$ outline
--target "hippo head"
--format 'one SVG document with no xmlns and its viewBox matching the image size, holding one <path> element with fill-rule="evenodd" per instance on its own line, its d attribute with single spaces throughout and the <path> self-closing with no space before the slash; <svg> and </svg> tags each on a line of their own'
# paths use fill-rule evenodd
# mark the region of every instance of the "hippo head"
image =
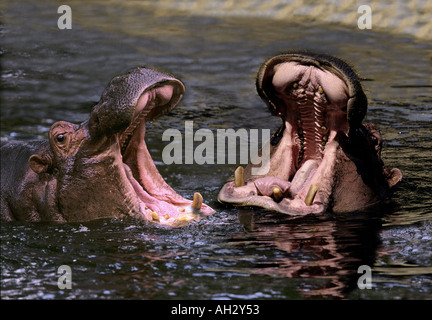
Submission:
<svg viewBox="0 0 432 320">
<path fill-rule="evenodd" d="M 281 118 L 283 125 L 273 136 L 270 142 L 270 157 L 269 171 L 263 175 L 251 175 L 251 163 L 243 170 L 242 166 L 236 170 L 234 180 L 225 184 L 218 196 L 220 202 L 238 205 L 258 206 L 292 215 L 315 213 L 321 213 L 329 209 L 335 212 L 345 212 L 362 209 L 387 197 L 389 188 L 402 179 L 399 169 L 384 169 L 380 156 L 382 141 L 379 131 L 371 124 L 362 124 L 367 108 L 367 100 L 357 75 L 347 63 L 333 56 L 300 52 L 294 52 L 274 57 L 264 63 L 259 70 L 256 83 L 258 93 L 268 106 L 272 114 Z"/>
<path fill-rule="evenodd" d="M 202 203 L 202 196 L 196 192 L 193 201 L 187 200 L 175 192 L 164 180 L 159 173 L 148 151 L 144 140 L 147 120 L 152 120 L 172 110 L 182 98 L 185 90 L 182 81 L 153 69 L 139 67 L 111 80 L 97 105 L 93 108 L 89 120 L 80 125 L 76 125 L 62 121 L 54 123 L 49 132 L 49 145 L 30 157 L 29 163 L 31 168 L 45 180 L 49 186 L 47 193 L 52 193 L 50 206 L 55 208 L 59 220 L 72 221 L 83 221 L 105 217 L 117 217 L 132 216 L 141 218 L 147 221 L 168 225 L 177 225 L 213 213 L 213 209 Z"/>
</svg>

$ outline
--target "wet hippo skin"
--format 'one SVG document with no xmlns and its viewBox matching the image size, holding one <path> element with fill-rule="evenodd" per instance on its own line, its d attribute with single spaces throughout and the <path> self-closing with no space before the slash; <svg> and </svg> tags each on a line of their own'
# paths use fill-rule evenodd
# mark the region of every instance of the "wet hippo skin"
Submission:
<svg viewBox="0 0 432 320">
<path fill-rule="evenodd" d="M 204 203 L 199 193 L 195 193 L 193 201 L 185 199 L 174 191 L 164 180 L 159 173 L 147 149 L 144 139 L 146 132 L 146 120 L 150 121 L 170 111 L 176 106 L 183 96 L 185 88 L 180 80 L 151 68 L 138 67 L 123 75 L 113 78 L 103 93 L 99 102 L 93 107 L 89 120 L 79 125 L 63 121 L 56 122 L 50 127 L 48 141 L 15 142 L 11 141 L 1 143 L 1 220 L 6 221 L 20 220 L 25 221 L 86 221 L 99 218 L 132 216 L 149 222 L 167 225 L 177 225 L 206 216 L 215 211 Z"/>
<path fill-rule="evenodd" d="M 251 171 L 254 165 L 250 163 L 244 170 L 240 167 L 235 173 L 233 178 L 223 186 L 218 195 L 218 200 L 223 203 L 244 206 L 256 206 L 292 215 L 301 215 L 331 211 L 335 213 L 349 212 L 366 208 L 388 198 L 391 187 L 402 179 L 401 170 L 385 168 L 381 159 L 382 138 L 378 129 L 371 123 L 361 124 L 367 112 L 367 98 L 362 88 L 359 77 L 347 63 L 338 58 L 329 55 L 304 52 L 293 52 L 272 57 L 259 68 L 256 83 L 258 94 L 268 106 L 272 114 L 281 118 L 283 123 L 281 127 L 271 138 L 269 171 L 262 175 L 253 175 Z"/>
</svg>

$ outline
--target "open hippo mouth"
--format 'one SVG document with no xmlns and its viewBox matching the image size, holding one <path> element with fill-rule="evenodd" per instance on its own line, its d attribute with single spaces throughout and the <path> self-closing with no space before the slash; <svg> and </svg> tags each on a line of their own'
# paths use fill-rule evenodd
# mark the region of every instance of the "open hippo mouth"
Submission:
<svg viewBox="0 0 432 320">
<path fill-rule="evenodd" d="M 127 74 L 114 78 L 103 95 L 100 103 L 95 108 L 100 123 L 114 121 L 118 127 L 123 122 L 122 126 L 127 128 L 116 134 L 116 144 L 115 149 L 121 154 L 122 165 L 126 178 L 132 188 L 127 188 L 129 192 L 129 202 L 133 202 L 134 212 L 138 211 L 146 220 L 157 223 L 169 225 L 178 225 L 210 214 L 215 211 L 204 203 L 200 193 L 195 193 L 192 201 L 184 198 L 175 192 L 163 179 L 155 165 L 145 143 L 146 121 L 151 121 L 171 111 L 183 97 L 184 91 L 184 86 L 179 80 L 151 69 L 137 68 Z M 132 96 L 132 99 L 113 101 L 112 96 L 118 97 L 123 94 L 119 90 L 125 91 L 124 96 Z M 110 106 L 114 102 L 117 115 Z M 103 102 L 109 100 L 109 105 Z M 122 84 L 120 88 L 116 83 Z"/>
<path fill-rule="evenodd" d="M 260 96 L 268 105 L 272 114 L 281 117 L 284 125 L 272 136 L 270 150 L 270 170 L 265 176 L 252 176 L 250 163 L 244 170 L 241 166 L 235 171 L 234 181 L 226 183 L 219 193 L 218 201 L 239 205 L 258 206 L 289 214 L 298 214 L 319 213 L 325 211 L 331 201 L 338 175 L 336 167 L 342 158 L 341 143 L 348 141 L 351 133 L 359 129 L 367 108 L 367 99 L 360 85 L 359 78 L 345 62 L 331 56 L 305 53 L 293 53 L 274 57 L 262 65 L 257 75 L 257 90 Z"/>
</svg>

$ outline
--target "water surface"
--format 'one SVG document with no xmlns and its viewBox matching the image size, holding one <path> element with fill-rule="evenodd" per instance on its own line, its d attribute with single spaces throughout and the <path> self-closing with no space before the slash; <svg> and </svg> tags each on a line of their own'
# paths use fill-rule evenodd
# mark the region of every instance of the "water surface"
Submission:
<svg viewBox="0 0 432 320">
<path fill-rule="evenodd" d="M 432 299 L 432 177 L 432 150 L 431 44 L 417 40 L 408 35 L 391 35 L 352 27 L 255 17 L 188 14 L 179 11 L 167 12 L 149 4 L 141 7 L 138 2 L 73 2 L 73 30 L 58 30 L 57 1 L 16 1 L 1 4 L 2 26 L 1 140 L 45 139 L 52 123 L 61 119 L 76 123 L 84 121 L 110 79 L 137 65 L 155 66 L 173 73 L 186 84 L 186 96 L 174 111 L 149 125 L 146 142 L 160 171 L 170 185 L 185 197 L 191 198 L 195 191 L 200 191 L 209 205 L 217 210 L 213 216 L 182 228 L 170 229 L 146 225 L 136 220 L 103 220 L 77 224 L 21 223 L 2 223 L 1 228 L 1 299 L 295 299 L 316 298 L 381 299 Z M 304 49 L 337 55 L 353 63 L 363 78 L 370 104 L 366 120 L 377 124 L 384 136 L 383 159 L 387 165 L 400 168 L 405 178 L 396 188 L 392 203 L 383 204 L 371 214 L 355 213 L 342 217 L 328 215 L 296 219 L 259 209 L 226 207 L 215 201 L 219 190 L 237 165 L 165 165 L 162 160 L 162 132 L 169 127 L 184 131 L 185 120 L 193 120 L 195 129 L 243 128 L 276 129 L 281 121 L 271 116 L 256 94 L 254 85 L 256 70 L 266 59 L 287 49 Z M 359 265 L 367 265 L 373 268 L 372 290 L 360 290 L 357 286 Z M 59 290 L 57 268 L 61 265 L 69 265 L 73 273 L 73 289 Z"/>
</svg>

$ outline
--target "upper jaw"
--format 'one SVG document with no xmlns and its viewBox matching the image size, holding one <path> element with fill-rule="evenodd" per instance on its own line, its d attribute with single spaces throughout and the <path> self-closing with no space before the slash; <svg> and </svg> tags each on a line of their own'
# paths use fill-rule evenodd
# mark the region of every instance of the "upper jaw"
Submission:
<svg viewBox="0 0 432 320">
<path fill-rule="evenodd" d="M 98 103 L 94 106 L 89 119 L 89 127 L 92 140 L 102 139 L 123 132 L 130 127 L 136 115 L 140 113 L 139 109 L 146 105 L 147 93 L 153 93 L 159 88 L 158 93 L 153 100 L 156 101 L 161 100 L 153 110 L 149 108 L 145 116 L 147 120 L 152 120 L 163 114 L 169 113 L 179 102 L 182 98 L 185 92 L 185 88 L 182 82 L 174 77 L 161 72 L 155 69 L 144 67 L 137 67 L 122 75 L 113 78 L 104 91 Z M 166 93 L 164 89 L 168 89 Z"/>
<path fill-rule="evenodd" d="M 340 82 L 344 83 L 347 87 L 345 92 L 338 92 L 337 87 L 341 88 L 339 85 L 333 86 L 338 82 L 330 81 L 323 76 L 321 83 L 326 93 L 334 92 L 338 94 L 334 98 L 330 97 L 336 104 L 338 102 L 334 99 L 345 94 L 348 99 L 344 106 L 346 109 L 346 119 L 351 130 L 356 129 L 360 126 L 367 111 L 367 98 L 364 93 L 358 76 L 350 65 L 341 59 L 329 55 L 298 51 L 295 51 L 276 56 L 263 63 L 258 72 L 256 80 L 256 86 L 258 94 L 268 106 L 273 115 L 278 115 L 277 106 L 281 100 L 277 97 L 276 92 L 278 86 L 273 83 L 275 73 L 278 68 L 281 68 L 288 63 L 296 64 L 300 66 L 305 66 L 321 70 L 338 78 Z M 299 72 L 291 70 L 289 73 L 284 72 L 287 81 L 282 81 L 282 83 L 293 83 Z"/>
</svg>

